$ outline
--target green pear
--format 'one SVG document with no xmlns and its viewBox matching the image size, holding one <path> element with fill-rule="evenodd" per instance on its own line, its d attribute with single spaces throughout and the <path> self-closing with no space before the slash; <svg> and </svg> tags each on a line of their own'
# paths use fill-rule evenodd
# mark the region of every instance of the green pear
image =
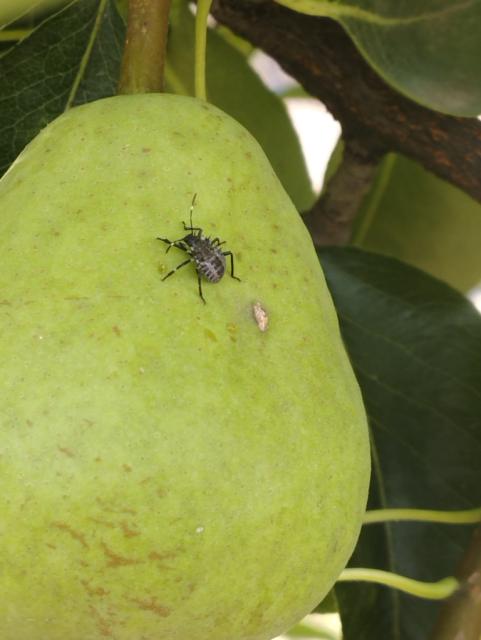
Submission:
<svg viewBox="0 0 481 640">
<path fill-rule="evenodd" d="M 0 637 L 4 640 L 266 640 L 287 629 L 313 608 L 330 589 L 353 551 L 365 508 L 370 468 L 367 426 L 360 393 L 340 337 L 336 315 L 310 238 L 257 143 L 240 125 L 211 105 L 190 98 L 167 95 L 118 96 L 73 109 L 42 130 L 0 182 L 1 219 L 0 324 L 0 475 L 2 492 L 0 530 Z M 199 295 L 195 260 L 162 279 L 191 255 L 156 238 L 178 240 L 189 234 L 190 206 L 196 193 L 191 225 L 226 243 L 216 248 L 233 254 L 236 279 L 231 277 L 230 255 L 226 255 L 225 275 L 216 282 L 202 281 L 203 302 Z"/>
</svg>

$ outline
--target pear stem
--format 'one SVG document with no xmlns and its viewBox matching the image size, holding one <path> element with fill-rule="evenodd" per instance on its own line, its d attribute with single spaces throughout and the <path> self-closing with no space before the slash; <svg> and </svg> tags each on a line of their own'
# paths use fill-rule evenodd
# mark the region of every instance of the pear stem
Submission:
<svg viewBox="0 0 481 640">
<path fill-rule="evenodd" d="M 414 596 L 426 599 L 435 600 L 441 600 L 449 597 L 459 589 L 460 583 L 453 577 L 448 577 L 436 582 L 429 583 L 416 580 L 393 573 L 381 570 L 364 568 L 348 568 L 343 571 L 337 580 L 341 582 L 356 581 L 371 582 L 394 588 Z"/>
<path fill-rule="evenodd" d="M 403 508 L 384 509 L 367 511 L 362 522 L 366 524 L 380 523 L 391 521 L 408 521 L 431 522 L 450 524 L 473 524 L 481 521 L 481 507 L 478 508 L 458 511 L 449 511 Z"/>
<path fill-rule="evenodd" d="M 197 5 L 195 25 L 195 95 L 198 99 L 207 100 L 206 81 L 206 57 L 207 35 L 207 22 L 212 0 L 198 0 Z"/>
<path fill-rule="evenodd" d="M 28 36 L 32 33 L 33 29 L 4 29 L 0 31 L 0 42 L 13 42 L 21 40 Z"/>
<path fill-rule="evenodd" d="M 170 0 L 129 0 L 127 32 L 123 55 L 121 72 L 118 90 L 119 94 L 129 94 L 159 92 L 163 91 L 164 79 L 164 73 L 170 4 Z"/>
</svg>

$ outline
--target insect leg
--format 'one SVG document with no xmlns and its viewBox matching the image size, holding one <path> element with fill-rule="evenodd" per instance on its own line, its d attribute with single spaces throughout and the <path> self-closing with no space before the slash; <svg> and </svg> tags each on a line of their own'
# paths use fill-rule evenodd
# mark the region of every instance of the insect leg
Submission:
<svg viewBox="0 0 481 640">
<path fill-rule="evenodd" d="M 176 272 L 177 270 L 193 261 L 193 259 L 191 258 L 187 259 L 187 260 L 180 264 L 161 279 L 163 281 L 165 280 Z"/>
<path fill-rule="evenodd" d="M 230 251 L 225 251 L 227 252 L 222 252 L 224 256 L 230 256 L 231 268 L 231 274 L 230 272 L 231 277 L 238 280 L 238 281 L 242 281 L 238 277 L 234 275 L 234 257 L 232 252 Z"/>
<path fill-rule="evenodd" d="M 170 241 L 169 239 L 165 238 L 157 237 L 158 240 L 160 240 L 169 245 L 166 250 L 166 252 L 167 254 L 172 247 L 172 246 L 176 246 L 176 242 L 178 241 Z"/>
<path fill-rule="evenodd" d="M 205 305 L 206 303 L 206 301 L 203 296 L 202 291 L 201 279 L 201 275 L 197 272 L 198 280 L 198 284 L 199 294 Z"/>
<path fill-rule="evenodd" d="M 184 230 L 189 231 L 202 231 L 202 228 L 198 227 L 187 226 L 185 222 L 183 221 Z"/>
<path fill-rule="evenodd" d="M 158 240 L 160 240 L 169 245 L 166 250 L 166 253 L 168 253 L 170 249 L 174 246 L 184 251 L 187 251 L 188 249 L 184 242 L 182 240 L 171 241 L 165 238 L 157 237 Z"/>
</svg>

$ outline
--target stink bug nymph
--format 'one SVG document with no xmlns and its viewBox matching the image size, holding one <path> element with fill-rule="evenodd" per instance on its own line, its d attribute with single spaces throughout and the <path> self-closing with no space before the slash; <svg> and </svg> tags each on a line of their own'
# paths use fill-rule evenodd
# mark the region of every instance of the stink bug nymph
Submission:
<svg viewBox="0 0 481 640">
<path fill-rule="evenodd" d="M 225 274 L 226 262 L 226 256 L 230 256 L 230 274 L 232 278 L 240 281 L 240 278 L 234 275 L 234 257 L 232 251 L 222 251 L 220 247 L 226 242 L 216 238 L 212 239 L 203 235 L 203 229 L 199 227 L 193 227 L 192 220 L 192 216 L 197 194 L 194 194 L 190 208 L 190 227 L 183 221 L 184 230 L 189 232 L 184 237 L 177 240 L 172 241 L 166 238 L 158 237 L 157 239 L 167 244 L 166 254 L 173 247 L 178 248 L 188 254 L 189 258 L 165 275 L 161 280 L 164 281 L 182 267 L 190 263 L 194 263 L 198 279 L 198 288 L 200 297 L 204 303 L 206 302 L 202 293 L 202 277 L 212 283 L 216 283 L 220 281 Z"/>
</svg>

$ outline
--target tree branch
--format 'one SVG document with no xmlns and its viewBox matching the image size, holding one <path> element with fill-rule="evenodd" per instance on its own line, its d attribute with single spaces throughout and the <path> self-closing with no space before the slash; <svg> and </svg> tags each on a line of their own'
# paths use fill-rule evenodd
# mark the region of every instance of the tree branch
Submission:
<svg viewBox="0 0 481 640">
<path fill-rule="evenodd" d="M 393 151 L 403 154 L 422 164 L 425 168 L 463 190 L 481 202 L 481 124 L 477 119 L 459 118 L 438 113 L 418 105 L 390 88 L 369 66 L 357 51 L 348 36 L 338 24 L 328 19 L 302 15 L 267 0 L 214 0 L 213 13 L 217 20 L 265 51 L 270 55 L 313 96 L 318 97 L 341 123 L 344 137 L 362 139 L 369 147 L 371 153 L 376 154 Z"/>
<path fill-rule="evenodd" d="M 449 599 L 443 607 L 431 636 L 432 640 L 478 640 L 481 636 L 481 526 L 475 530 L 470 544 L 464 555 L 457 573 L 458 578 L 463 586 L 453 597 Z"/>
<path fill-rule="evenodd" d="M 381 158 L 380 154 L 371 152 L 368 145 L 364 142 L 348 137 L 345 141 L 342 162 L 336 173 L 332 176 L 320 197 L 309 212 L 303 216 L 304 221 L 311 234 L 315 246 L 336 245 L 346 245 L 351 239 L 353 223 L 360 208 L 361 203 L 370 188 Z"/>
</svg>

